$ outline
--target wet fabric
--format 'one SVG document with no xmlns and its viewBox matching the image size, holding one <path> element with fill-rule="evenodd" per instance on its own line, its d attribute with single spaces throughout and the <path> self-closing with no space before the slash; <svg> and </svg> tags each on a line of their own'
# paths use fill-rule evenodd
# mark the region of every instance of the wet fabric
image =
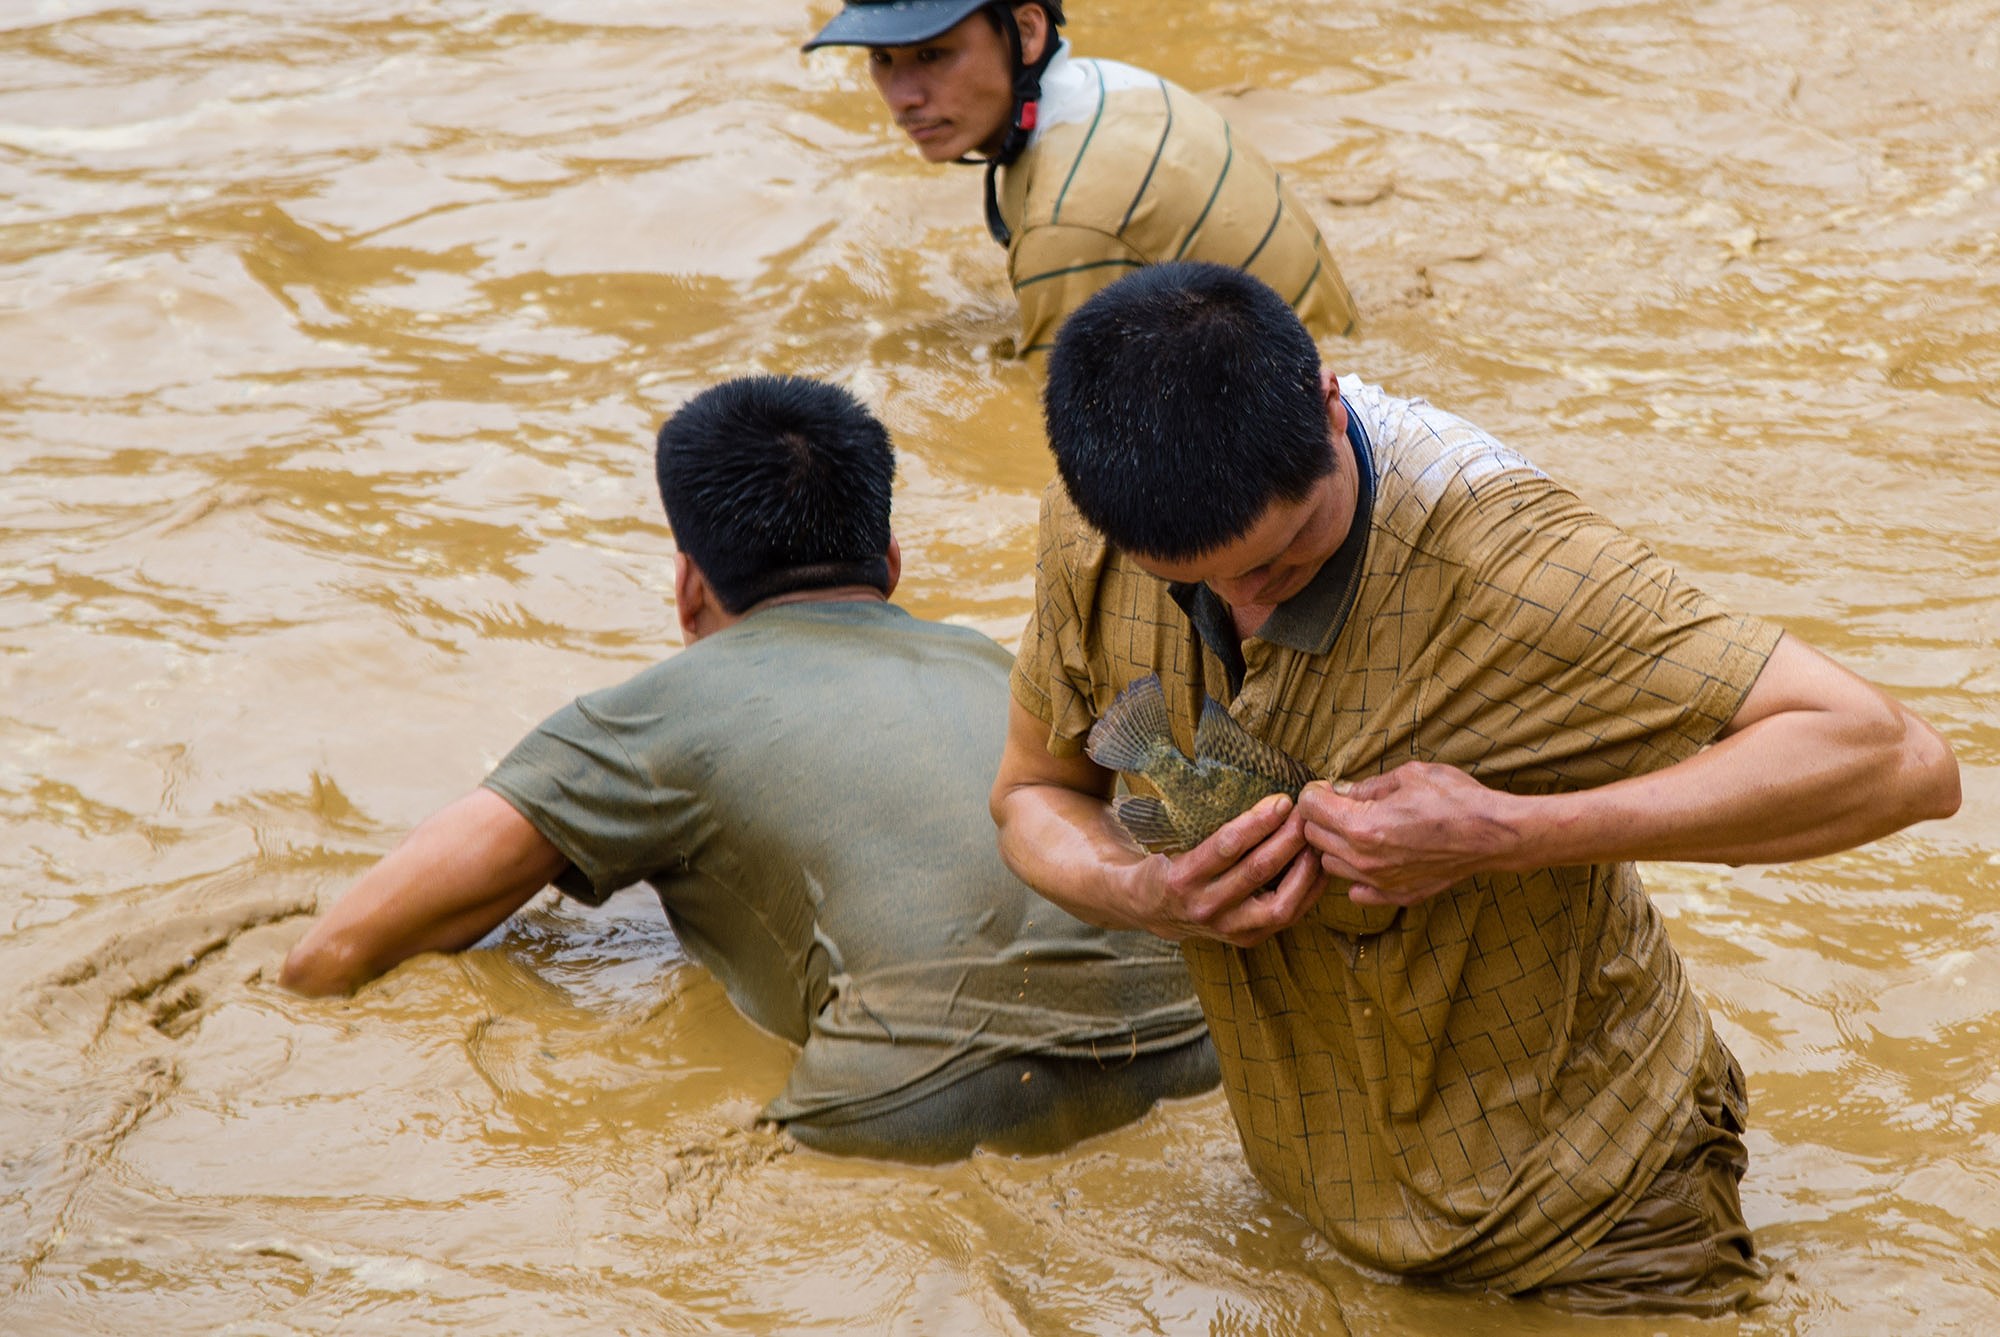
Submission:
<svg viewBox="0 0 2000 1337">
<path fill-rule="evenodd" d="M 1075 58 L 1065 43 L 1045 73 L 1036 135 L 1017 161 L 1003 169 L 998 202 L 1010 232 L 1009 275 L 1022 314 L 1021 355 L 1046 354 L 1063 320 L 1098 290 L 1142 265 L 1172 260 L 1208 261 L 1244 268 L 1284 295 L 1316 338 L 1349 333 L 1355 320 L 1354 304 L 1312 218 L 1276 171 L 1209 104 L 1157 75 L 1114 61 Z"/>
<path fill-rule="evenodd" d="M 1600 1314 L 1675 1312 L 1713 1317 L 1757 1304 L 1769 1269 L 1759 1260 L 1741 1208 L 1739 1187 L 1749 1160 L 1742 1136 L 1747 1124 L 1747 1092 L 1740 1068 L 1719 1041 L 1712 1049 L 1693 1094 L 1693 1107 L 1668 1162 L 1638 1202 L 1594 1245 L 1529 1294 L 1565 1309 Z"/>
<path fill-rule="evenodd" d="M 786 1125 L 802 1143 L 822 1150 L 889 1159 L 938 1161 L 962 1158 L 979 1146 L 1008 1155 L 1050 1154 L 1134 1120 L 1160 1099 L 1189 1097 L 1215 1088 L 1220 1078 L 1213 1048 L 1205 1036 L 1167 1050 L 1087 1059 L 1024 1054 L 990 1065 L 924 1098 L 866 1119 L 828 1124 L 801 1118 Z"/>
<path fill-rule="evenodd" d="M 1511 793 L 1583 789 L 1674 764 L 1709 743 L 1739 708 L 1780 634 L 1775 626 L 1730 614 L 1515 453 L 1457 417 L 1346 378 L 1341 381 L 1368 486 L 1365 544 L 1352 561 L 1331 560 L 1247 642 L 1182 609 L 1173 590 L 1107 547 L 1076 515 L 1057 482 L 1045 493 L 1036 603 L 1013 680 L 1014 699 L 1050 726 L 1050 751 L 1075 756 L 1095 719 L 1130 681 L 1159 672 L 1183 747 L 1191 740 L 1204 696 L 1219 698 L 1246 729 L 1332 778 L 1359 779 L 1415 759 L 1450 764 Z M 1351 1256 L 1387 1270 L 1515 1291 L 1542 1282 L 1604 1235 L 1639 1199 L 1672 1154 L 1713 1032 L 1633 868 L 1624 864 L 1480 875 L 1414 908 L 1355 906 L 1336 884 L 1304 922 L 1251 950 L 1192 940 L 1183 947 L 1210 1023 L 1245 1150 L 1260 1179 Z"/>
<path fill-rule="evenodd" d="M 1008 653 L 974 631 L 921 621 L 889 605 L 868 601 L 784 605 L 759 611 L 620 685 L 579 698 L 529 734 L 484 782 L 519 809 L 571 861 L 558 888 L 591 905 L 638 880 L 652 884 L 688 954 L 716 975 L 739 1010 L 762 1027 L 803 1046 L 784 1090 L 765 1110 L 768 1118 L 836 1125 L 892 1112 L 1014 1055 L 1124 1060 L 1199 1038 L 1203 1021 L 1175 947 L 1143 934 L 1101 931 L 1068 917 L 1026 889 L 999 861 L 986 802 L 1005 731 Z"/>
</svg>

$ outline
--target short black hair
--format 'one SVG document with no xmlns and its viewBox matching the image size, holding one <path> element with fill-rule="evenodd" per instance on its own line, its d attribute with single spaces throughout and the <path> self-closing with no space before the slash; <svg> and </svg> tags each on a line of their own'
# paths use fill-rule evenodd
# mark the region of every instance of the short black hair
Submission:
<svg viewBox="0 0 2000 1337">
<path fill-rule="evenodd" d="M 1004 6 L 1010 11 L 1020 3 L 1035 3 L 1042 9 L 1051 29 L 1058 29 L 1066 23 L 1066 16 L 1063 10 L 1061 0 L 993 0 L 979 11 L 985 15 L 998 31 L 1005 35 L 1005 28 L 997 11 Z M 1048 44 L 1052 48 L 1057 38 L 1053 30 Z"/>
<path fill-rule="evenodd" d="M 1241 270 L 1216 264 L 1174 262 L 1145 267 L 1099 291 L 1064 322 L 1051 354 L 1044 403 L 1047 430 L 1062 482 L 1082 516 L 1114 545 L 1142 557 L 1180 562 L 1214 550 L 1246 534 L 1274 502 L 1298 502 L 1335 467 L 1318 348 L 1294 312 L 1279 294 Z"/>
<path fill-rule="evenodd" d="M 665 421 L 657 436 L 656 471 L 661 497 L 679 549 L 700 569 L 726 610 L 736 614 L 779 593 L 863 583 L 887 592 L 894 454 L 887 430 L 866 407 L 841 387 L 804 378 L 760 375 L 733 379 L 699 393 Z"/>
</svg>

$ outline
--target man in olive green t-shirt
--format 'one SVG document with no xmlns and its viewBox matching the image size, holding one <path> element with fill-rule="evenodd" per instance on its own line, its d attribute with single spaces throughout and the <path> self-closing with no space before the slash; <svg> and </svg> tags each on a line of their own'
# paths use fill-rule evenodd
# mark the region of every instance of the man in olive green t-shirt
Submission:
<svg viewBox="0 0 2000 1337">
<path fill-rule="evenodd" d="M 764 1111 L 808 1145 L 837 1152 L 933 1161 L 980 1146 L 1041 1152 L 1134 1118 L 1160 1097 L 1192 1094 L 1215 1084 L 1214 1057 L 1176 949 L 1146 934 L 1093 929 L 1034 896 L 1001 864 L 982 808 L 1004 734 L 1009 655 L 978 632 L 919 620 L 887 603 L 900 563 L 888 522 L 894 457 L 882 426 L 840 389 L 806 380 L 750 377 L 705 391 L 670 419 L 659 436 L 659 483 L 678 542 L 676 608 L 688 648 L 624 683 L 580 698 L 533 730 L 474 792 L 429 820 L 353 888 L 287 957 L 283 982 L 305 993 L 345 992 L 419 951 L 469 947 L 548 883 L 590 905 L 639 880 L 653 885 L 687 953 L 714 973 L 747 1018 L 801 1047 L 785 1088 Z"/>
<path fill-rule="evenodd" d="M 1277 293 L 1230 268 L 1167 264 L 1119 280 L 1071 317 L 1052 357 L 1046 411 L 1061 480 L 1045 494 L 1035 608 L 1017 660 L 1009 736 L 992 798 L 1003 854 L 1031 886 L 1088 920 L 1180 938 L 1214 1038 L 1243 1147 L 1258 1178 L 1351 1257 L 1389 1272 L 1597 1308 L 1717 1312 L 1745 1301 L 1763 1274 L 1738 1199 L 1747 1103 L 1742 1075 L 1711 1024 L 1632 865 L 1642 858 L 1764 863 L 1829 853 L 1956 810 L 1959 780 L 1949 746 L 1911 712 L 1777 627 L 1723 608 L 1522 458 L 1453 414 L 1323 371 L 1316 346 Z M 1128 685 L 1157 673 L 1182 747 L 1211 696 L 1244 728 L 1324 779 L 1264 800 L 1183 854 L 1146 853 L 1123 832 L 1107 802 L 1114 778 L 1084 752 L 1093 725 Z"/>
</svg>

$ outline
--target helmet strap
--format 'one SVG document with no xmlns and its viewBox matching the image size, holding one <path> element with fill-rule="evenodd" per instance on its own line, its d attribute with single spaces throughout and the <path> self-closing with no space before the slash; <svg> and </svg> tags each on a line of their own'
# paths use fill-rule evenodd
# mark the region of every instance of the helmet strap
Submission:
<svg viewBox="0 0 2000 1337">
<path fill-rule="evenodd" d="M 998 198 L 997 175 L 999 168 L 1013 163 L 1031 142 L 1038 120 L 1042 76 L 1054 56 L 1060 40 L 1053 22 L 1047 25 L 1042 53 L 1032 64 L 1025 61 L 1022 37 L 1009 0 L 1000 0 L 991 6 L 1010 45 L 1014 69 L 1012 106 L 1009 114 L 1007 132 L 998 150 L 983 159 L 968 157 L 960 161 L 985 164 L 984 188 L 985 217 L 989 232 L 1002 247 L 1011 243 L 1011 233 L 1001 214 Z"/>
</svg>

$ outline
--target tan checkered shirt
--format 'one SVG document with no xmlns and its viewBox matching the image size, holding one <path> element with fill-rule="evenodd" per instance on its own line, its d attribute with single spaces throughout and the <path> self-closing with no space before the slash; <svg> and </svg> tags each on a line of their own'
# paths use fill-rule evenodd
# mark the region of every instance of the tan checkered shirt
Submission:
<svg viewBox="0 0 2000 1337">
<path fill-rule="evenodd" d="M 1015 699 L 1051 726 L 1050 751 L 1074 756 L 1095 718 L 1130 681 L 1160 672 L 1183 746 L 1190 746 L 1203 695 L 1215 695 L 1246 728 L 1334 778 L 1364 778 L 1413 759 L 1455 764 L 1492 786 L 1519 793 L 1582 789 L 1675 763 L 1706 745 L 1737 710 L 1779 637 L 1777 627 L 1729 614 L 1527 462 L 1459 418 L 1343 380 L 1365 486 L 1351 541 L 1239 651 L 1225 608 L 1204 588 L 1167 587 L 1106 547 L 1053 484 L 1045 499 L 1035 608 L 1012 680 Z M 1689 1110 L 1688 1090 L 1713 1038 L 1709 1022 L 1630 864 L 1478 876 L 1412 909 L 1357 907 L 1334 889 L 1307 920 L 1253 950 L 1191 940 L 1185 953 L 1222 1059 L 1226 1088 L 1250 1163 L 1263 1182 L 1355 1259 L 1389 1270 L 1520 1291 L 1579 1255 L 1620 1217 L 1660 1169 Z"/>
<path fill-rule="evenodd" d="M 1276 172 L 1209 104 L 1156 75 L 1113 61 L 1072 58 L 1065 47 L 1043 78 L 1044 129 L 1019 159 L 1001 172 L 1001 213 L 1013 234 L 1007 264 L 1022 315 L 1021 356 L 1047 353 L 1062 321 L 1100 289 L 1142 265 L 1171 260 L 1205 261 L 1245 268 L 1284 296 L 1316 337 L 1337 337 L 1353 328 L 1354 304 L 1313 220 Z"/>
</svg>

